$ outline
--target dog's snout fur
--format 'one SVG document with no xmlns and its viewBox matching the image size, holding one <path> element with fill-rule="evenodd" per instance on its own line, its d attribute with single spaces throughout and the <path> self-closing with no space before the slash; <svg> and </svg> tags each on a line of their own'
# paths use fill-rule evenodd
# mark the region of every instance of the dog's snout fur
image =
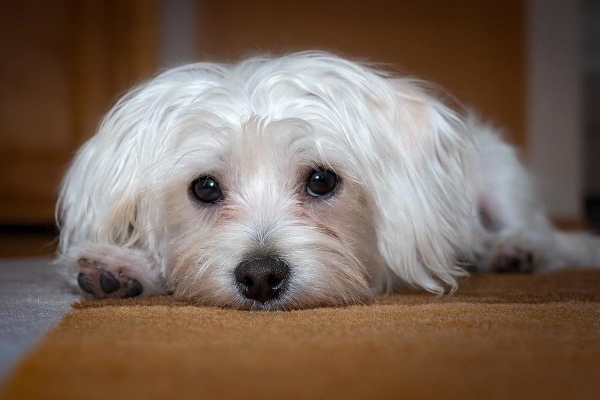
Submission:
<svg viewBox="0 0 600 400">
<path fill-rule="evenodd" d="M 247 298 L 263 303 L 278 298 L 285 290 L 290 269 L 287 263 L 279 258 L 271 257 L 256 259 L 250 259 L 240 262 L 235 269 L 234 274 L 240 293 Z"/>
</svg>

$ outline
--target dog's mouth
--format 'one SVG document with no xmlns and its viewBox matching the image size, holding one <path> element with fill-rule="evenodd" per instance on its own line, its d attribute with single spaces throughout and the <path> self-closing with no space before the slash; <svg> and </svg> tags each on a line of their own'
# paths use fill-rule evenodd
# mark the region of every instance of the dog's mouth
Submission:
<svg viewBox="0 0 600 400">
<path fill-rule="evenodd" d="M 349 306 L 367 304 L 373 300 L 369 298 L 361 301 L 342 302 L 320 301 L 306 303 L 298 301 L 284 299 L 272 300 L 263 303 L 246 299 L 241 301 L 237 301 L 232 303 L 218 306 L 239 310 L 252 311 L 289 311 L 322 308 L 336 308 Z"/>
<path fill-rule="evenodd" d="M 279 299 L 271 300 L 264 302 L 255 301 L 255 300 L 244 299 L 242 301 L 227 305 L 226 307 L 240 310 L 255 311 L 290 311 L 302 307 L 295 307 L 289 302 L 283 301 Z"/>
</svg>

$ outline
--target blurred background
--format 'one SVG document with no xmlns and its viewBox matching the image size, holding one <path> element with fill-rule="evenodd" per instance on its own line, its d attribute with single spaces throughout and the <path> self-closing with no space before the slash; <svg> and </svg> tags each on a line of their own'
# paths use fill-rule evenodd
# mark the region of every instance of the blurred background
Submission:
<svg viewBox="0 0 600 400">
<path fill-rule="evenodd" d="M 435 82 L 466 106 L 476 110 L 482 119 L 503 128 L 508 140 L 519 148 L 522 157 L 536 175 L 538 187 L 555 222 L 565 228 L 597 227 L 600 220 L 600 0 L 355 0 L 255 0 L 3 0 L 0 6 L 0 256 L 35 256 L 54 252 L 54 206 L 61 177 L 78 147 L 92 135 L 100 118 L 127 88 L 165 68 L 193 61 L 229 61 L 260 52 L 278 53 L 310 49 L 328 50 L 352 58 L 385 63 L 391 70 Z"/>
</svg>

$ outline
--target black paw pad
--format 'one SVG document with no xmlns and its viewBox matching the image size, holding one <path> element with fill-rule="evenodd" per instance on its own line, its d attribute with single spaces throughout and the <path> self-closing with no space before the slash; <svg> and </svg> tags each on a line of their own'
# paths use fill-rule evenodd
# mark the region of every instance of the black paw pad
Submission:
<svg viewBox="0 0 600 400">
<path fill-rule="evenodd" d="M 82 272 L 81 271 L 78 275 L 77 280 L 78 284 L 82 290 L 83 290 L 88 293 L 92 294 L 94 293 L 93 289 L 93 285 L 90 279 L 87 275 Z"/>
<path fill-rule="evenodd" d="M 100 288 L 104 293 L 109 294 L 114 292 L 120 289 L 121 285 L 118 279 L 114 275 L 109 272 L 105 271 L 100 276 Z"/>
<path fill-rule="evenodd" d="M 533 271 L 535 262 L 535 257 L 532 252 L 529 252 L 520 250 L 512 254 L 501 254 L 495 261 L 493 270 L 498 273 L 530 273 Z"/>
<path fill-rule="evenodd" d="M 143 293 L 143 288 L 142 286 L 138 281 L 134 280 L 130 280 L 123 285 L 124 293 L 124 297 L 128 298 L 129 297 L 134 297 L 138 296 Z"/>
<path fill-rule="evenodd" d="M 77 277 L 78 284 L 83 291 L 97 298 L 118 298 L 135 297 L 142 294 L 143 288 L 140 282 L 130 277 L 122 267 L 117 267 L 97 261 L 83 258 L 78 260 L 80 272 Z"/>
<path fill-rule="evenodd" d="M 497 268 L 497 272 L 502 273 L 515 273 L 520 271 L 522 262 L 518 257 L 510 256 L 506 256 L 498 266 Z"/>
</svg>

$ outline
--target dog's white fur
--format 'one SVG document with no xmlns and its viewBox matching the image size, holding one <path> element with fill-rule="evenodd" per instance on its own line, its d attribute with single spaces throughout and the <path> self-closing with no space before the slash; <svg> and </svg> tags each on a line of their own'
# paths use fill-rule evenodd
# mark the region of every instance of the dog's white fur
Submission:
<svg viewBox="0 0 600 400">
<path fill-rule="evenodd" d="M 373 68 L 319 52 L 305 52 L 278 58 L 254 57 L 233 65 L 198 63 L 169 70 L 126 94 L 105 117 L 96 135 L 81 148 L 64 180 L 57 212 L 61 228 L 59 258 L 75 278 L 81 267 L 80 259 L 93 260 L 106 270 L 140 281 L 144 295 L 169 293 L 206 304 L 244 308 L 283 309 L 364 302 L 403 283 L 437 293 L 456 288 L 456 278 L 465 275 L 466 264 L 486 272 L 517 261 L 521 268 L 547 271 L 566 266 L 600 266 L 600 240 L 592 235 L 559 233 L 552 227 L 515 152 L 494 130 L 446 106 L 415 80 L 394 77 Z M 287 290 L 279 297 L 262 303 L 242 296 L 233 276 L 238 263 L 257 254 L 269 254 L 285 260 L 290 268 Z M 340 177 L 340 185 L 332 197 L 320 200 L 306 195 L 306 179 L 314 166 L 331 169 Z M 215 176 L 223 190 L 224 201 L 203 206 L 190 198 L 189 185 L 196 177 Z"/>
</svg>

